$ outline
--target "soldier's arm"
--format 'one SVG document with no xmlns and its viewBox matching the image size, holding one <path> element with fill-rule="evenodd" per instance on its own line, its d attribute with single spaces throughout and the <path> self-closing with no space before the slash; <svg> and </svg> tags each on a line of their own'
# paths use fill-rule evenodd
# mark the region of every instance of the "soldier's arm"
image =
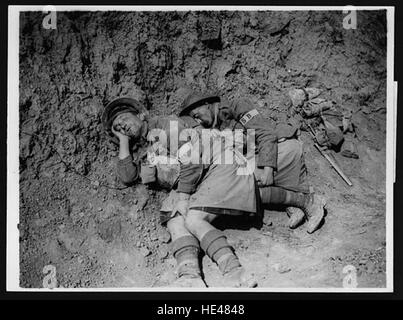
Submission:
<svg viewBox="0 0 403 320">
<path fill-rule="evenodd" d="M 136 181 L 139 177 L 139 171 L 137 166 L 133 163 L 133 159 L 131 155 L 130 155 L 123 159 L 118 159 L 117 166 L 117 174 L 122 182 L 127 185 L 129 185 Z"/>
<path fill-rule="evenodd" d="M 201 178 L 204 171 L 204 165 L 199 161 L 201 163 L 181 163 L 180 168 L 179 179 L 177 191 L 181 193 L 187 194 L 191 194 L 195 192 L 199 183 Z M 186 129 L 192 131 L 189 137 L 193 134 L 193 144 L 191 144 L 193 148 L 200 147 L 199 141 L 195 142 L 200 136 L 200 130 L 202 128 L 193 118 L 186 116 L 179 118 L 184 125 L 179 129 L 179 134 Z M 185 143 L 185 141 L 179 141 L 179 147 L 182 147 Z M 201 153 L 199 148 L 198 156 L 198 160 L 202 159 L 201 158 Z M 181 157 L 179 154 L 179 158 Z"/>
<path fill-rule="evenodd" d="M 130 153 L 129 146 L 129 137 L 122 135 L 117 137 L 119 137 L 119 154 L 117 164 L 117 174 L 121 180 L 124 184 L 128 185 L 132 183 L 137 180 L 139 176 L 139 172 L 137 166 L 133 163 L 133 159 Z"/>
<path fill-rule="evenodd" d="M 261 116 L 254 107 L 252 102 L 248 99 L 241 99 L 231 103 L 229 106 L 229 110 L 233 118 L 238 121 L 247 129 L 254 129 L 255 131 L 258 152 L 257 167 L 271 167 L 276 170 L 277 166 L 277 135 L 274 129 L 270 125 L 269 120 Z"/>
<path fill-rule="evenodd" d="M 180 165 L 180 169 L 178 187 L 178 192 L 189 194 L 191 194 L 195 192 L 199 183 L 201 178 L 204 171 L 204 166 L 201 162 L 201 154 L 200 150 L 195 150 L 198 152 L 196 153 L 194 148 L 201 148 L 198 140 L 196 144 L 194 140 L 181 145 L 181 148 L 179 154 Z M 183 148 L 187 148 L 185 147 L 190 147 L 185 150 L 186 156 L 189 158 L 184 162 L 183 155 L 181 155 Z M 196 133 L 196 129 L 193 127 L 194 132 L 197 137 L 192 138 L 197 140 L 199 133 Z M 197 156 L 193 159 L 191 159 L 192 155 Z"/>
<path fill-rule="evenodd" d="M 190 195 L 195 192 L 203 174 L 204 170 L 203 164 L 193 163 L 189 160 L 192 158 L 184 159 L 184 153 L 187 157 L 191 157 L 191 151 L 194 146 L 192 139 L 191 139 L 186 142 L 184 141 L 180 141 L 179 146 L 178 156 L 180 163 L 179 179 L 177 188 L 178 196 L 178 200 L 171 214 L 175 215 L 178 211 L 182 216 L 187 216 Z M 193 124 L 186 123 L 186 127 L 190 129 L 196 130 Z M 198 133 L 196 131 L 192 131 L 197 137 Z M 198 152 L 199 160 L 201 156 Z"/>
<path fill-rule="evenodd" d="M 195 192 L 198 184 L 203 173 L 204 168 L 202 164 L 181 164 L 180 167 L 179 180 L 178 184 L 177 191 L 181 193 L 191 194 Z"/>
</svg>

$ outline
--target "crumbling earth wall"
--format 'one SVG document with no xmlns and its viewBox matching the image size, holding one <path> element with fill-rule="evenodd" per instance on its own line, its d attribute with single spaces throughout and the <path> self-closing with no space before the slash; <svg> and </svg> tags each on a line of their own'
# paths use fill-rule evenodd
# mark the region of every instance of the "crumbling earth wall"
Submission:
<svg viewBox="0 0 403 320">
<path fill-rule="evenodd" d="M 20 243 L 21 287 L 42 287 L 43 266 L 51 264 L 57 267 L 59 285 L 66 287 L 123 286 L 152 286 L 167 265 L 172 264 L 168 248 L 169 235 L 158 225 L 158 205 L 164 193 L 149 190 L 142 186 L 127 188 L 118 181 L 114 171 L 117 147 L 106 138 L 99 119 L 106 103 L 119 96 L 132 96 L 144 102 L 152 115 L 166 115 L 176 112 L 185 95 L 192 89 L 216 91 L 230 98 L 249 97 L 264 115 L 275 120 L 287 118 L 292 114 L 288 91 L 298 87 L 315 87 L 321 89 L 322 97 L 334 101 L 339 108 L 353 111 L 361 143 L 374 150 L 384 152 L 386 129 L 386 13 L 382 11 L 362 11 L 357 14 L 357 29 L 344 30 L 342 11 L 326 12 L 238 12 L 234 11 L 203 12 L 57 12 L 57 29 L 43 29 L 42 24 L 43 12 L 22 12 L 20 16 L 20 102 Z M 219 43 L 209 43 L 205 37 L 216 36 L 219 31 Z M 213 26 L 213 30 L 206 31 L 207 26 Z"/>
</svg>

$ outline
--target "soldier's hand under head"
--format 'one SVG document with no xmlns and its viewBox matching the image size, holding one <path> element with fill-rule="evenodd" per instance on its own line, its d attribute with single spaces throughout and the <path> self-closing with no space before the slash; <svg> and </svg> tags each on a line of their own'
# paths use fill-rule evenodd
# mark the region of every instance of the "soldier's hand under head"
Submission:
<svg viewBox="0 0 403 320">
<path fill-rule="evenodd" d="M 127 113 L 123 113 L 117 116 L 113 123 L 112 128 L 112 132 L 120 138 L 122 137 L 119 135 L 124 135 L 132 138 L 136 138 L 140 137 L 142 124 L 142 121 L 137 117 L 133 114 L 128 112 Z"/>
<path fill-rule="evenodd" d="M 127 140 L 127 142 L 130 138 L 130 137 L 126 135 L 121 132 L 114 128 L 114 127 L 112 124 L 111 130 L 114 135 L 121 141 L 123 140 Z"/>
</svg>

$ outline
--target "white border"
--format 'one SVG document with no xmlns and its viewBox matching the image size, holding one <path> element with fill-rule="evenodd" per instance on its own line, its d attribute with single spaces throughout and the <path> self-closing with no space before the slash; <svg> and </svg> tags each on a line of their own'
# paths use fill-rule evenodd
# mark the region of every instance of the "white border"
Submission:
<svg viewBox="0 0 403 320">
<path fill-rule="evenodd" d="M 394 245 L 393 238 L 393 199 L 394 195 L 393 191 L 395 162 L 396 120 L 397 100 L 397 82 L 394 82 L 394 16 L 395 18 L 394 6 L 391 9 L 387 11 L 387 114 L 386 157 L 386 241 L 386 274 L 387 286 L 393 293 L 393 249 Z"/>
<path fill-rule="evenodd" d="M 207 11 L 309 11 L 341 11 L 345 9 L 353 8 L 356 10 L 387 10 L 395 7 L 385 6 L 251 6 L 247 7 L 237 6 L 176 6 L 174 5 L 168 6 L 96 6 L 54 6 L 57 11 L 202 11 L 200 10 Z M 8 6 L 14 8 L 20 11 L 41 11 L 46 6 Z"/>
<path fill-rule="evenodd" d="M 6 275 L 7 291 L 12 290 L 22 290 L 19 286 L 19 276 L 20 272 L 19 263 L 19 232 L 17 226 L 19 222 L 19 12 L 9 6 L 8 37 L 8 97 L 7 120 L 8 120 L 7 133 L 7 216 L 6 269 Z"/>
<path fill-rule="evenodd" d="M 7 236 L 6 287 L 7 291 L 47 292 L 174 292 L 293 292 L 375 293 L 384 292 L 393 292 L 393 189 L 395 165 L 396 120 L 397 104 L 397 85 L 394 81 L 394 25 L 395 16 L 394 7 L 386 6 L 375 7 L 371 6 L 355 6 L 354 10 L 387 10 L 387 126 L 386 149 L 386 275 L 386 288 L 358 288 L 354 289 L 336 288 L 257 288 L 249 289 L 207 288 L 202 290 L 191 288 L 181 288 L 177 290 L 170 288 L 82 288 L 28 289 L 19 287 L 19 276 L 20 272 L 19 259 L 19 232 L 17 226 L 19 221 L 19 82 L 19 11 L 42 11 L 46 6 L 9 6 L 8 15 L 8 108 L 7 155 Z M 202 10 L 217 11 L 221 10 L 232 11 L 264 11 L 268 10 L 277 11 L 340 11 L 350 7 L 342 6 L 324 6 L 320 7 L 306 6 L 256 6 L 252 7 L 232 6 L 54 6 L 57 11 L 198 11 Z"/>
</svg>

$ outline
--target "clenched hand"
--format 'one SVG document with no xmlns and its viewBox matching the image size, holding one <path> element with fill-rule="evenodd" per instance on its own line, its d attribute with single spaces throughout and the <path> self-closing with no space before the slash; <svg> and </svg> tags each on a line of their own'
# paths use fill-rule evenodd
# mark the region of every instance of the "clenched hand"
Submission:
<svg viewBox="0 0 403 320">
<path fill-rule="evenodd" d="M 176 215 L 176 213 L 178 213 L 182 215 L 184 217 L 186 217 L 188 211 L 189 201 L 189 194 L 181 193 L 179 193 L 178 198 L 179 199 L 175 205 L 173 210 L 172 211 L 171 215 L 172 217 Z"/>
<path fill-rule="evenodd" d="M 256 169 L 255 174 L 256 179 L 259 187 L 263 187 L 272 185 L 274 182 L 274 177 L 273 168 L 271 167 L 264 167 L 264 169 Z"/>
</svg>

